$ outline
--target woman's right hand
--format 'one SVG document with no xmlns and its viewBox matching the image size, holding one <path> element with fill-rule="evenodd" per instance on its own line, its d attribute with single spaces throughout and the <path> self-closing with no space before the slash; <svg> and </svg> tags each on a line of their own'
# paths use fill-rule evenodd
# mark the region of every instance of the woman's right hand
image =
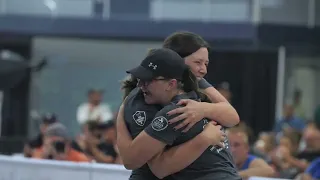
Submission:
<svg viewBox="0 0 320 180">
<path fill-rule="evenodd" d="M 226 138 L 226 134 L 221 129 L 223 128 L 219 125 L 215 125 L 213 122 L 209 122 L 209 123 L 205 125 L 203 132 L 201 133 L 204 139 L 208 145 L 216 145 L 222 148 L 224 148 L 224 142 Z"/>
</svg>

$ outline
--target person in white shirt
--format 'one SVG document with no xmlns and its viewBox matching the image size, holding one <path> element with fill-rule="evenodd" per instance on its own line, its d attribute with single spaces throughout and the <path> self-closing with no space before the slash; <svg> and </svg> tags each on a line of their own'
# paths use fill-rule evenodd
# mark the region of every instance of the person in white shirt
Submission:
<svg viewBox="0 0 320 180">
<path fill-rule="evenodd" d="M 91 89 L 88 93 L 88 102 L 86 103 L 81 104 L 78 108 L 77 113 L 77 121 L 78 121 L 80 125 L 82 125 L 89 121 L 98 121 L 103 123 L 109 121 L 113 119 L 113 114 L 109 105 L 104 103 L 101 103 L 102 99 L 102 91 L 98 90 Z"/>
</svg>

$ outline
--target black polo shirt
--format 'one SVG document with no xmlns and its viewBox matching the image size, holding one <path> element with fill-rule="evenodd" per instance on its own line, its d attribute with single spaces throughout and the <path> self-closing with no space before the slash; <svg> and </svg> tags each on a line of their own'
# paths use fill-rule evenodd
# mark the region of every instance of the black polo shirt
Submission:
<svg viewBox="0 0 320 180">
<path fill-rule="evenodd" d="M 182 180 L 208 180 L 217 179 L 240 180 L 241 178 L 237 172 L 235 165 L 234 165 L 232 156 L 229 150 L 228 142 L 226 139 L 225 143 L 226 149 L 215 147 L 210 147 L 196 160 L 190 165 L 186 168 L 176 173 L 171 175 L 171 179 Z M 166 106 L 157 113 L 151 124 L 146 127 L 145 132 L 152 137 L 167 144 L 169 148 L 173 146 L 177 146 L 190 140 L 196 136 L 203 131 L 203 129 L 208 122 L 208 119 L 203 119 L 194 125 L 188 132 L 184 133 L 180 131 L 175 131 L 173 128 L 178 124 L 169 124 L 168 121 L 173 118 L 166 115 L 168 111 L 178 108 L 177 102 L 182 99 L 191 99 L 198 100 L 196 93 L 192 92 L 190 93 L 184 94 L 176 96 L 169 105 Z"/>
</svg>

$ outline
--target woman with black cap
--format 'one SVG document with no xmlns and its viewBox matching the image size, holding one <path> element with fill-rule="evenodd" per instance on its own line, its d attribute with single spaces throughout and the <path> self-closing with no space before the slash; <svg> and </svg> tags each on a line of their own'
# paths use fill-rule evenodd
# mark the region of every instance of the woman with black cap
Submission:
<svg viewBox="0 0 320 180">
<path fill-rule="evenodd" d="M 218 165 L 213 163 L 209 160 L 216 161 L 214 153 L 220 153 L 221 150 L 212 147 L 211 150 L 217 150 L 217 152 L 209 152 L 205 151 L 206 147 L 192 155 L 193 159 L 186 156 L 184 160 L 186 164 L 173 167 L 165 167 L 166 163 L 163 163 L 164 158 L 161 153 L 165 147 L 179 145 L 188 141 L 200 134 L 207 123 L 207 119 L 199 119 L 195 126 L 186 135 L 182 135 L 180 130 L 176 131 L 172 129 L 179 123 L 169 124 L 169 120 L 175 117 L 167 114 L 170 110 L 177 108 L 176 102 L 180 99 L 199 99 L 199 94 L 197 91 L 197 82 L 195 77 L 184 64 L 184 60 L 176 53 L 167 49 L 159 49 L 154 51 L 142 62 L 140 66 L 128 72 L 139 79 L 139 85 L 143 93 L 143 96 L 147 104 L 159 104 L 163 106 L 170 104 L 160 111 L 149 126 L 141 133 L 126 147 L 119 147 L 120 154 L 125 156 L 126 152 L 120 152 L 129 148 L 133 154 L 132 156 L 140 156 L 141 165 L 148 161 L 148 164 L 154 174 L 161 178 L 178 171 L 189 165 L 194 160 L 198 161 L 197 168 L 210 168 L 212 172 L 208 170 L 206 174 L 204 171 L 198 171 L 194 173 L 187 168 L 181 171 L 178 176 L 172 175 L 171 177 L 175 179 L 189 179 L 185 176 L 193 176 L 198 179 L 203 179 L 211 174 L 219 174 L 214 172 L 220 167 L 214 168 L 210 165 Z M 225 167 L 232 179 L 239 179 L 231 162 L 228 162 L 228 157 L 225 161 L 221 161 L 221 165 Z M 146 111 L 137 111 L 140 115 L 133 116 L 133 120 L 142 127 L 146 124 Z M 124 106 L 129 106 L 139 97 L 129 95 L 125 102 Z M 123 125 L 121 114 L 118 118 L 118 130 L 122 129 Z M 126 141 L 121 134 L 118 137 L 118 142 Z M 149 144 L 145 149 L 141 143 Z M 124 110 L 122 106 L 119 115 Z M 128 119 L 125 112 L 124 118 Z M 144 178 L 132 178 L 130 179 L 142 179 Z M 172 155 L 173 159 L 178 156 Z M 215 144 L 220 144 L 216 140 Z M 224 158 L 223 154 L 220 158 Z M 135 137 L 137 134 L 133 134 Z M 204 165 L 203 167 L 199 166 Z M 220 175 L 224 176 L 225 174 Z"/>
</svg>

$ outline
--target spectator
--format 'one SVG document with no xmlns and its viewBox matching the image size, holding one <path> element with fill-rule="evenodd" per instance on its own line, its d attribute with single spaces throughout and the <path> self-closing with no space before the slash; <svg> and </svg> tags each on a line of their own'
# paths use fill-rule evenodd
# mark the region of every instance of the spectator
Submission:
<svg viewBox="0 0 320 180">
<path fill-rule="evenodd" d="M 294 130 L 300 132 L 304 129 L 305 125 L 304 121 L 294 115 L 294 109 L 292 105 L 286 104 L 284 108 L 284 117 L 279 121 L 275 124 L 274 130 L 277 134 L 278 133 L 286 131 L 290 131 Z"/>
<path fill-rule="evenodd" d="M 45 132 L 43 137 L 44 137 L 43 145 L 39 148 L 36 149 L 33 153 L 33 158 L 44 159 L 62 160 L 66 161 L 81 162 L 89 162 L 89 158 L 84 154 L 73 149 L 70 142 L 67 131 L 65 127 L 65 126 L 60 123 L 55 123 L 48 126 L 48 127 Z"/>
<path fill-rule="evenodd" d="M 254 149 L 259 152 L 266 155 L 267 156 L 269 156 L 272 151 L 276 146 L 276 143 L 274 135 L 272 133 L 268 133 L 264 132 L 262 134 L 261 132 L 257 140 L 254 145 Z"/>
<path fill-rule="evenodd" d="M 312 162 L 305 172 L 304 173 L 301 178 L 301 180 L 313 180 L 320 179 L 320 157 L 318 158 Z"/>
<path fill-rule="evenodd" d="M 309 123 L 305 129 L 303 133 L 303 137 L 307 145 L 305 150 L 301 152 L 297 152 L 298 146 L 299 137 L 299 133 L 297 132 L 285 133 L 283 137 L 280 139 L 280 143 L 278 148 L 274 152 L 272 157 L 273 163 L 277 165 L 279 172 L 280 172 L 279 177 L 284 178 L 293 178 L 299 173 L 303 172 L 307 168 L 309 163 L 317 157 L 319 157 L 319 151 L 316 150 L 319 149 L 319 141 L 320 135 L 318 131 L 318 135 L 315 128 L 313 123 Z"/>
<path fill-rule="evenodd" d="M 301 103 L 302 93 L 300 90 L 296 89 L 293 96 L 293 101 L 294 115 L 299 118 L 303 120 L 306 120 L 305 111 L 305 110 L 302 105 Z"/>
<path fill-rule="evenodd" d="M 237 167 L 239 171 L 239 175 L 244 179 L 247 179 L 253 176 L 269 177 L 273 177 L 274 175 L 274 171 L 272 167 L 267 164 L 264 160 L 257 157 L 253 155 L 249 154 L 249 149 L 250 149 L 248 137 L 247 133 L 244 129 L 237 127 L 228 130 L 228 136 L 231 147 L 231 151 L 235 161 Z"/>
<path fill-rule="evenodd" d="M 82 152 L 86 154 L 96 161 L 102 163 L 115 163 L 117 159 L 118 156 L 116 151 L 115 150 L 114 146 L 115 138 L 112 133 L 112 129 L 114 126 L 112 121 L 102 124 L 98 122 L 94 121 L 90 121 L 86 124 L 88 132 L 85 128 L 83 134 L 83 135 L 80 136 L 72 146 L 77 150 Z"/>
<path fill-rule="evenodd" d="M 55 115 L 53 114 L 48 114 L 42 117 L 42 121 L 40 125 L 40 132 L 37 136 L 26 143 L 24 147 L 24 156 L 27 157 L 31 157 L 32 155 L 32 151 L 37 148 L 40 148 L 43 144 L 43 136 L 48 126 L 52 124 L 57 122 L 57 119 Z"/>
<path fill-rule="evenodd" d="M 101 103 L 102 99 L 102 91 L 98 90 L 91 89 L 88 93 L 88 102 L 83 104 L 78 107 L 77 114 L 77 119 L 80 125 L 84 124 L 88 121 L 93 121 L 106 122 L 113 119 L 113 114 L 111 110 L 109 105 Z"/>
<path fill-rule="evenodd" d="M 300 177 L 301 180 L 309 180 L 320 179 L 320 145 L 319 141 L 320 137 L 320 122 L 319 107 L 318 107 L 315 113 L 315 118 L 313 123 L 309 123 L 308 129 L 310 132 L 309 136 L 313 136 L 311 137 L 309 137 L 312 145 L 312 149 L 316 154 L 317 152 L 317 158 L 312 161 L 305 171 Z"/>
<path fill-rule="evenodd" d="M 302 135 L 303 140 L 305 143 L 305 149 L 301 152 L 299 152 L 296 156 L 296 158 L 306 162 L 310 162 L 314 160 L 318 157 L 320 157 L 320 145 L 319 141 L 320 137 L 320 131 L 315 122 L 312 122 L 308 123 L 303 133 L 303 137 Z M 302 167 L 302 170 L 305 170 L 306 166 L 306 164 L 303 169 Z"/>
</svg>

